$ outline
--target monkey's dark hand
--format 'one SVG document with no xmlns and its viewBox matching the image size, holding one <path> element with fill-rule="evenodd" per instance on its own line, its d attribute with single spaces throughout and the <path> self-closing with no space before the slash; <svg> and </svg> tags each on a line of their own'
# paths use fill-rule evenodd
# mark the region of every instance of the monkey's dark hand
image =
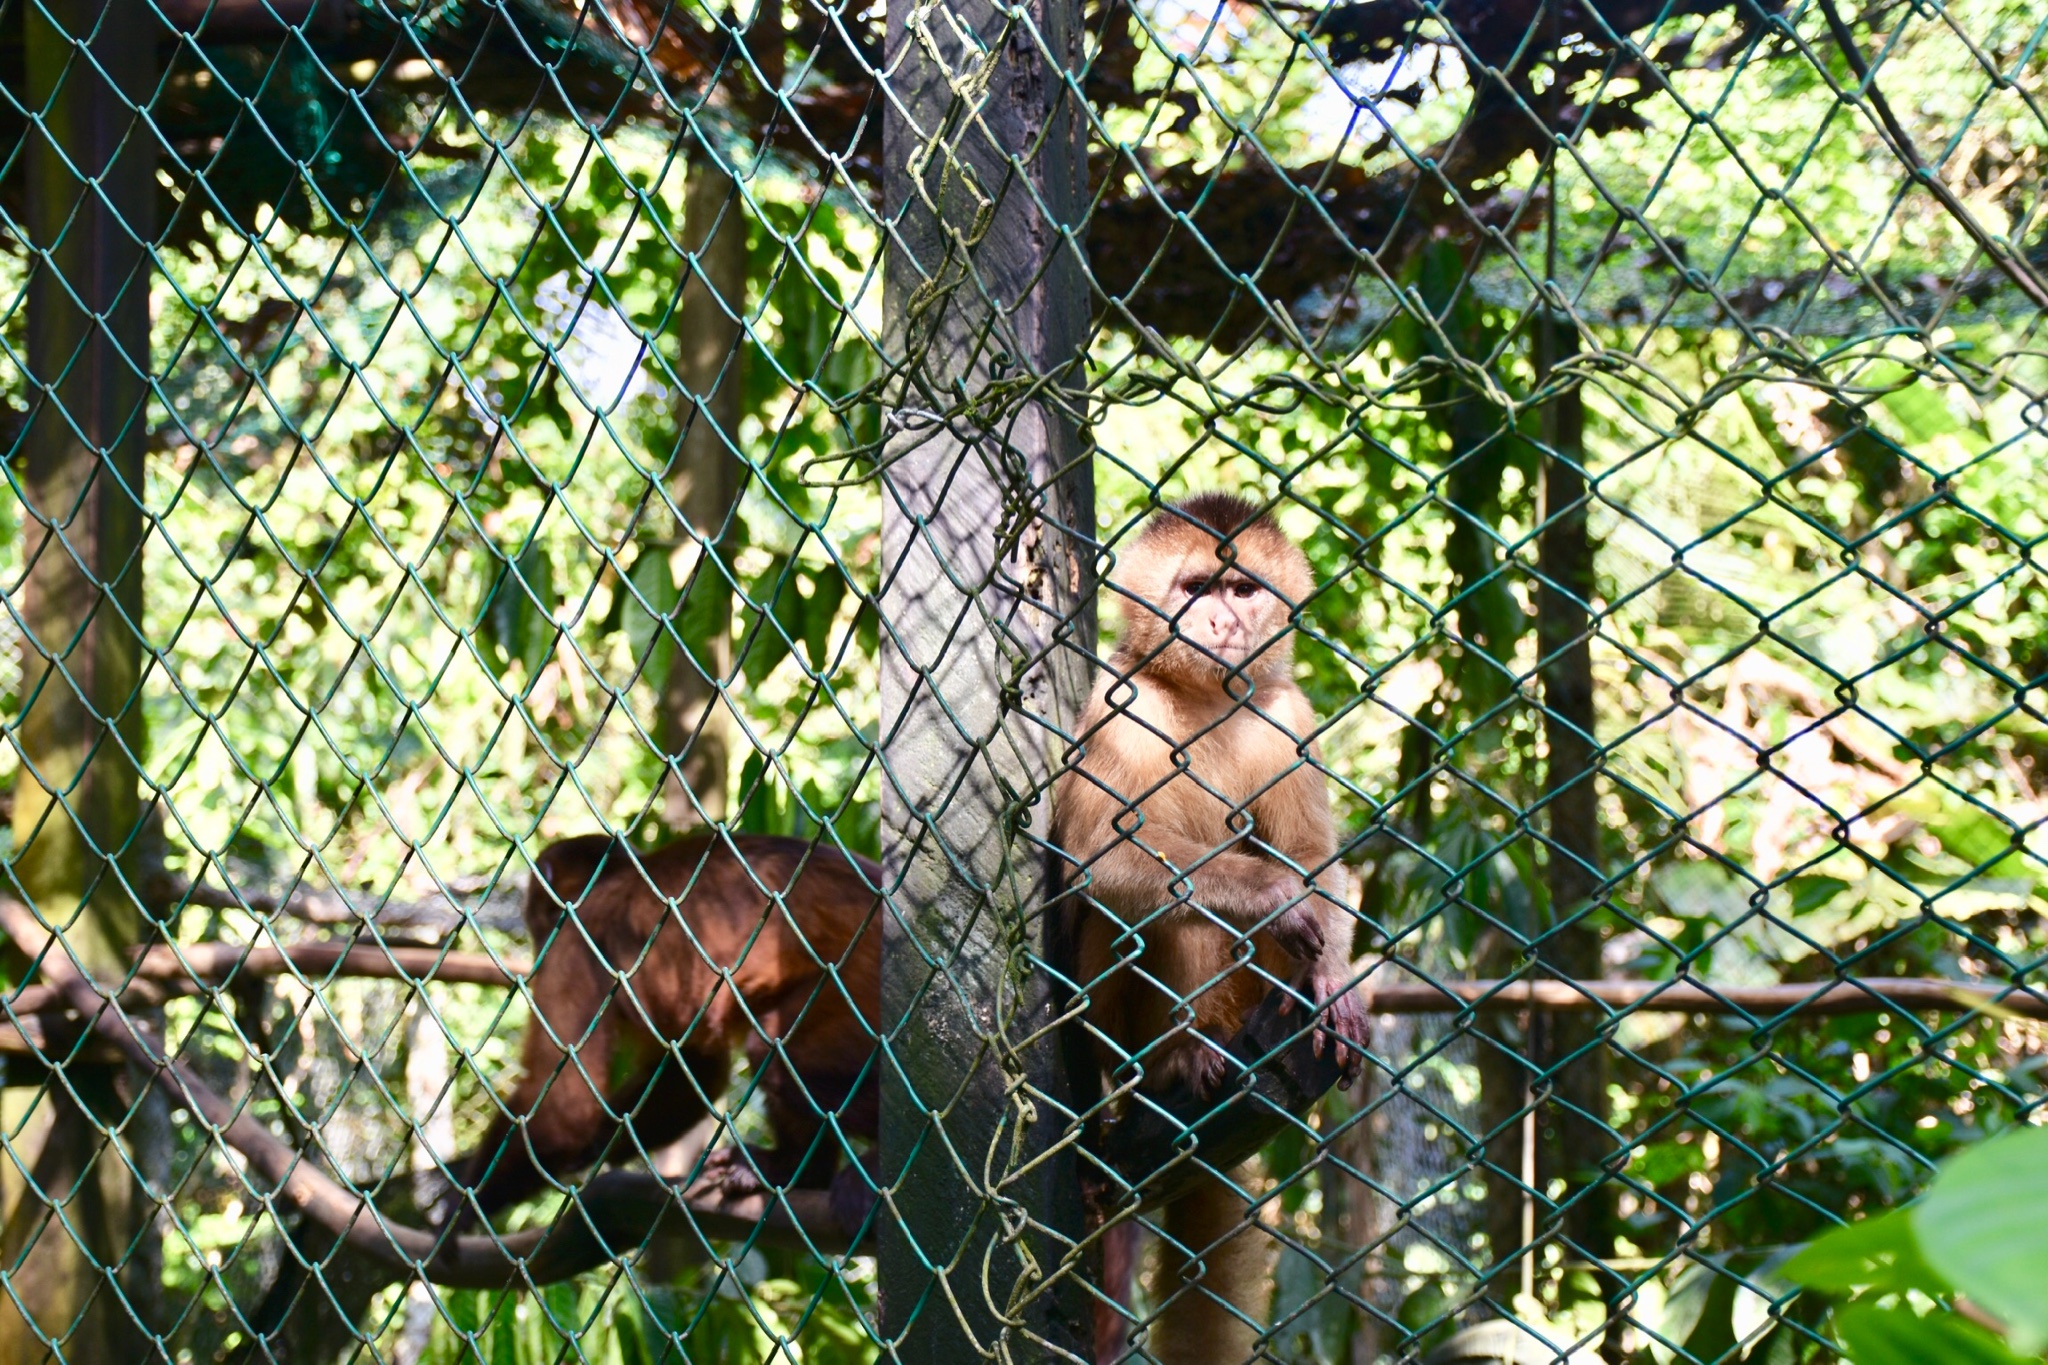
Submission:
<svg viewBox="0 0 2048 1365">
<path fill-rule="evenodd" d="M 453 1236 L 463 1233 L 474 1220 L 475 1211 L 468 1199 L 468 1190 L 447 1174 L 442 1172 L 433 1179 L 434 1187 L 422 1203 L 421 1211 L 428 1230 Z"/>
<path fill-rule="evenodd" d="M 737 1199 L 761 1193 L 766 1187 L 747 1150 L 738 1146 L 728 1146 L 713 1150 L 704 1158 L 701 1175 L 692 1188 L 715 1189 L 726 1199 Z"/>
<path fill-rule="evenodd" d="M 851 1237 L 865 1226 L 878 1200 L 876 1185 L 879 1180 L 879 1152 L 870 1152 L 843 1167 L 835 1174 L 828 1187 L 828 1205 L 840 1227 Z"/>
<path fill-rule="evenodd" d="M 1184 1045 L 1172 1050 L 1161 1069 L 1161 1081 L 1168 1085 L 1178 1082 L 1184 1084 L 1197 1099 L 1206 1100 L 1214 1097 L 1221 1091 L 1233 1066 L 1217 1044 L 1195 1034 Z"/>
<path fill-rule="evenodd" d="M 1305 905 L 1296 905 L 1284 912 L 1265 927 L 1266 931 L 1278 947 L 1298 961 L 1311 962 L 1321 958 L 1325 944 L 1325 934 L 1318 917 Z"/>
<path fill-rule="evenodd" d="M 1322 1056 L 1326 1045 L 1334 1050 L 1333 1055 L 1340 1067 L 1339 1088 L 1348 1090 L 1362 1074 L 1369 1034 L 1369 1024 L 1357 991 L 1345 982 L 1311 977 L 1311 989 L 1316 1000 L 1321 1002 L 1321 1016 L 1316 1026 L 1312 1044 L 1316 1056 Z"/>
</svg>

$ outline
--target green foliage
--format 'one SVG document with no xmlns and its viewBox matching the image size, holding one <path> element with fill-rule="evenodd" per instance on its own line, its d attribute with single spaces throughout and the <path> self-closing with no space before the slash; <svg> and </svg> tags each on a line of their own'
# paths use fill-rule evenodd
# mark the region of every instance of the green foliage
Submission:
<svg viewBox="0 0 2048 1365">
<path fill-rule="evenodd" d="M 2040 1216 L 2048 1204 L 2048 1129 L 2029 1128 L 1959 1154 L 1945 1165 L 1923 1200 L 1910 1211 L 1915 1238 L 1928 1264 L 1947 1282 L 2005 1324 L 2014 1347 L 2030 1354 L 2048 1347 L 2048 1221 Z"/>
<path fill-rule="evenodd" d="M 2048 1224 L 2039 1215 L 2048 1191 L 2048 1130 L 2026 1127 L 1965 1151 L 1945 1163 L 1925 1196 L 1913 1205 L 1837 1229 L 1800 1252 L 1783 1269 L 1788 1279 L 1844 1300 L 1832 1315 L 1835 1334 L 1854 1365 L 1892 1365 L 1933 1360 L 2007 1364 L 2037 1358 L 2048 1342 Z M 2003 1327 L 2002 1336 L 1956 1309 L 1964 1301 Z"/>
<path fill-rule="evenodd" d="M 1921 1365 L 1936 1361 L 1958 1365 L 2017 1365 L 2025 1359 L 2008 1349 L 1995 1335 L 1978 1325 L 1951 1314 L 1920 1314 L 1907 1307 L 1859 1303 L 1843 1308 L 1836 1316 L 1836 1329 L 1847 1357 L 1857 1365 Z"/>
<path fill-rule="evenodd" d="M 1917 1290 L 1926 1293 L 1942 1292 L 1947 1286 L 1922 1257 L 1910 1214 L 1895 1210 L 1841 1227 L 1802 1249 L 1785 1267 L 1785 1274 L 1794 1281 L 1824 1292 L 1842 1293 L 1863 1290 L 1886 1294 Z"/>
<path fill-rule="evenodd" d="M 536 1295 L 444 1291 L 443 1312 L 434 1322 L 420 1365 L 544 1365 L 570 1358 L 598 1365 L 769 1365 L 870 1365 L 878 1351 L 867 1325 L 874 1313 L 871 1275 L 855 1269 L 841 1277 L 818 1265 L 783 1274 L 772 1273 L 756 1252 L 732 1266 L 704 1265 L 666 1284 L 608 1272 L 546 1287 Z"/>
</svg>

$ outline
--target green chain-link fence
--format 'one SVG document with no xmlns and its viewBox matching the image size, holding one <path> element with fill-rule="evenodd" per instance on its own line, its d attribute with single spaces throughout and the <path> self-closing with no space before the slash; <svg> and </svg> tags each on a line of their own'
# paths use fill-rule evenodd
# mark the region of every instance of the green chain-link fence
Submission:
<svg viewBox="0 0 2048 1365">
<path fill-rule="evenodd" d="M 556 1362 L 1155 1360 L 1793 1363 L 1842 1359 L 1837 1322 L 1787 1259 L 1835 1225 L 1913 1198 L 1940 1159 L 2032 1118 L 2041 1094 L 2048 582 L 2041 574 L 2048 20 L 2025 0 L 1240 0 L 675 4 L 660 0 L 0 0 L 0 393 L 10 495 L 0 502 L 0 789 L 10 793 L 0 1106 L 0 1361 Z M 1270 516 L 1196 555 L 1294 625 L 1288 668 L 1218 667 L 1206 713 L 1159 711 L 1144 623 L 1177 639 L 1199 608 L 1130 587 L 1143 527 L 1219 490 Z M 1289 906 L 1322 906 L 1322 976 L 1277 974 L 1280 923 L 1209 895 L 1232 857 L 1293 877 Z M 1104 1021 L 1119 978 L 1076 945 L 1109 924 L 1124 967 L 1177 998 L 1155 1024 Z M 1293 681 L 1312 712 L 1261 765 L 1214 758 Z M 1282 786 L 1330 804 L 1335 852 L 1283 854 Z M 1205 1044 L 1221 1080 L 1170 1087 L 1209 996 L 1242 1002 Z M 1211 790 L 1215 839 L 1175 833 L 1175 765 Z M 1370 1023 L 1356 1085 L 1307 1004 Z M 1307 595 L 1279 592 L 1267 526 L 1305 550 Z M 1128 891 L 1114 850 L 1147 849 L 1174 892 Z M 1228 950 L 1178 979 L 1160 956 L 1200 939 Z"/>
</svg>

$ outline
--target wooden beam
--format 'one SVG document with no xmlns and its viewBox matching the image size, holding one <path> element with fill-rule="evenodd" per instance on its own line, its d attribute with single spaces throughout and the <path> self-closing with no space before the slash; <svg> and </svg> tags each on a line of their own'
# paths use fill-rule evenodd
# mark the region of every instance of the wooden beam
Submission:
<svg viewBox="0 0 2048 1365">
<path fill-rule="evenodd" d="M 217 981 L 239 973 L 270 977 L 292 974 L 374 979 L 429 980 L 444 984 L 514 985 L 531 965 L 524 957 L 496 957 L 482 952 L 452 952 L 429 946 L 389 946 L 372 943 L 320 942 L 261 947 L 222 941 L 179 946 L 157 945 L 147 949 L 136 966 L 138 978 L 171 985 Z"/>
<path fill-rule="evenodd" d="M 1411 977 L 1397 984 L 1359 987 L 1368 1011 L 1382 1016 L 1541 1010 L 1556 1012 L 1713 1015 L 1769 1020 L 1785 1016 L 1831 1016 L 1892 1011 L 1977 1012 L 2048 1021 L 2048 987 L 1934 978 L 1873 977 L 1830 983 L 1784 983 L 1765 986 L 1719 986 L 1704 982 L 1608 979 L 1419 981 Z M 525 956 L 446 951 L 430 946 L 390 946 L 321 942 L 262 947 L 206 941 L 177 949 L 157 944 L 142 955 L 123 1005 L 149 1006 L 175 995 L 192 994 L 236 975 L 398 980 L 511 987 L 531 969 Z M 0 1000 L 16 1018 L 64 1008 L 62 993 L 48 986 L 25 985 Z M 23 1050 L 17 1034 L 13 1043 L 0 1034 L 0 1053 Z"/>
<path fill-rule="evenodd" d="M 1979 1012 L 2048 1020 L 2048 992 L 2039 987 L 1926 978 L 1873 977 L 1832 983 L 1792 983 L 1743 987 L 1679 981 L 1583 980 L 1480 980 L 1433 983 L 1411 981 L 1374 988 L 1361 987 L 1369 1012 L 1385 1015 L 1515 1011 L 1533 1008 L 1556 1012 L 1645 1013 L 1733 1016 L 1767 1020 L 1788 1016 L 1825 1016 L 1896 1011 Z"/>
</svg>

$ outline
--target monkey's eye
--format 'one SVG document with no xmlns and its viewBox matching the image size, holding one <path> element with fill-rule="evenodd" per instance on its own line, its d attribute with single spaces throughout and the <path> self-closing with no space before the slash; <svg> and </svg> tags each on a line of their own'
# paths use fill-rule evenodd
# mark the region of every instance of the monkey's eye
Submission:
<svg viewBox="0 0 2048 1365">
<path fill-rule="evenodd" d="M 1210 585 L 1208 580 L 1200 578 L 1191 578 L 1183 581 L 1181 588 L 1184 594 L 1190 598 L 1199 598 L 1205 595 L 1209 590 Z"/>
<path fill-rule="evenodd" d="M 1254 597 L 1259 591 L 1258 585 L 1248 580 L 1238 580 L 1231 585 L 1231 595 L 1237 599 L 1244 600 Z"/>
</svg>

